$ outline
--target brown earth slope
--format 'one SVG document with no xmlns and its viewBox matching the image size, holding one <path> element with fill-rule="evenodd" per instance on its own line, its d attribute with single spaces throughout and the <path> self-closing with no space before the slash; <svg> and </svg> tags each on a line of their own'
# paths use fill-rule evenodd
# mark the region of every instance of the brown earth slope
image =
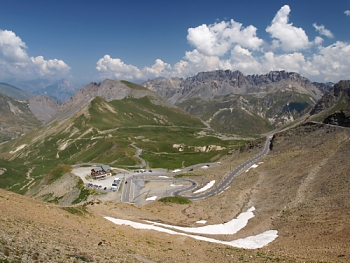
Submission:
<svg viewBox="0 0 350 263">
<path fill-rule="evenodd" d="M 0 190 L 0 257 L 15 262 L 123 262 L 350 262 L 350 177 L 348 157 L 350 153 L 350 129 L 318 124 L 307 124 L 275 135 L 272 152 L 261 160 L 262 164 L 236 177 L 229 188 L 221 194 L 202 201 L 186 205 L 166 204 L 155 201 L 141 207 L 113 202 L 94 202 L 81 207 L 63 208 Z M 233 235 L 217 235 L 213 237 L 222 240 L 231 240 L 257 234 L 270 229 L 278 230 L 279 237 L 267 246 L 257 250 L 248 250 L 195 240 L 189 237 L 171 235 L 148 230 L 138 230 L 125 226 L 118 226 L 104 220 L 102 216 L 112 216 L 137 221 L 145 219 L 184 226 L 194 226 L 197 220 L 206 219 L 208 224 L 225 223 L 252 206 L 256 207 L 255 217 L 250 220 L 246 228 Z M 193 178 L 203 185 L 213 179 L 220 180 L 233 167 L 260 151 L 257 146 L 230 154 L 221 160 L 221 165 L 211 169 L 200 171 Z"/>
</svg>

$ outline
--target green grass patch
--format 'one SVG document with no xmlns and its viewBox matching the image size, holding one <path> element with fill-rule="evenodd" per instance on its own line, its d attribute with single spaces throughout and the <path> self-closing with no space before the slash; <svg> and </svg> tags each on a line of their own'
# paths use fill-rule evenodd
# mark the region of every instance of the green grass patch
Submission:
<svg viewBox="0 0 350 263">
<path fill-rule="evenodd" d="M 89 196 L 95 193 L 94 190 L 95 189 L 85 187 L 85 186 L 81 180 L 77 185 L 78 186 L 76 187 L 80 189 L 80 193 L 78 198 L 73 201 L 72 204 L 77 204 L 83 201 L 86 201 Z"/>
<path fill-rule="evenodd" d="M 0 187 L 4 189 L 8 189 L 15 192 L 19 193 L 23 193 L 20 189 L 22 186 L 28 182 L 26 178 L 26 174 L 28 170 L 28 168 L 24 165 L 14 161 L 8 161 L 1 159 L 0 160 L 0 167 L 2 168 L 6 168 L 6 172 L 5 170 L 0 176 Z"/>
<path fill-rule="evenodd" d="M 84 214 L 88 213 L 86 209 L 84 208 L 86 207 L 61 207 L 61 209 L 68 212 L 72 214 L 79 215 L 86 215 Z"/>
<path fill-rule="evenodd" d="M 186 177 L 187 179 L 187 177 L 202 176 L 202 174 L 192 173 L 181 173 L 183 174 L 178 174 L 174 175 L 174 178 L 181 178 Z"/>
<path fill-rule="evenodd" d="M 159 202 L 168 203 L 185 204 L 190 204 L 191 202 L 190 200 L 184 197 L 176 196 L 172 197 L 165 197 L 158 200 Z"/>
<path fill-rule="evenodd" d="M 64 165 L 64 164 L 55 168 L 50 171 L 47 178 L 48 180 L 48 184 L 51 184 L 65 174 L 70 172 L 72 169 L 73 168 L 69 165 Z"/>
</svg>

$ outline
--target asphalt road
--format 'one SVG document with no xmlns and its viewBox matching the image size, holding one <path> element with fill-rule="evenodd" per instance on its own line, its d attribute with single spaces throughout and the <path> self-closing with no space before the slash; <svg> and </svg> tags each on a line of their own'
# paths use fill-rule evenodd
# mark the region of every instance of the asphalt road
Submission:
<svg viewBox="0 0 350 263">
<path fill-rule="evenodd" d="M 242 171 L 247 169 L 250 167 L 261 158 L 265 156 L 269 151 L 270 140 L 272 139 L 272 136 L 268 136 L 263 149 L 260 153 L 241 164 L 233 170 L 230 173 L 227 177 L 223 180 L 214 188 L 202 194 L 194 196 L 187 196 L 183 194 L 196 188 L 196 186 L 195 185 L 192 189 L 192 186 L 186 189 L 182 189 L 172 193 L 174 194 L 172 195 L 178 196 L 182 196 L 187 198 L 193 201 L 198 201 L 220 193 L 226 189 L 230 184 L 236 175 L 237 176 Z"/>
<path fill-rule="evenodd" d="M 134 197 L 133 184 L 133 179 L 131 178 L 125 178 L 125 180 L 124 182 L 122 181 L 123 185 L 124 184 L 123 187 L 121 199 L 122 202 L 128 202 L 132 201 Z"/>
<path fill-rule="evenodd" d="M 196 181 L 188 179 L 162 178 L 150 178 L 148 172 L 147 180 L 152 181 L 169 181 L 186 182 L 190 183 L 190 187 L 178 189 L 170 193 L 167 193 L 171 196 L 182 196 L 187 198 L 193 201 L 198 201 L 220 193 L 226 189 L 230 184 L 236 175 L 247 169 L 264 156 L 269 152 L 269 147 L 272 136 L 268 136 L 263 149 L 260 153 L 241 164 L 229 173 L 230 174 L 215 187 L 205 193 L 193 196 L 188 196 L 184 194 L 192 191 L 197 188 L 198 184 Z M 125 175 L 125 180 L 122 186 L 123 187 L 121 201 L 124 202 L 133 202 L 134 197 L 135 193 L 135 183 L 133 180 L 141 179 L 145 179 L 145 175 L 132 173 L 132 174 Z M 185 171 L 187 171 L 191 168 L 197 168 L 208 164 L 199 164 L 186 168 Z M 218 165 L 210 163 L 211 166 Z M 152 175 L 156 175 L 154 172 Z"/>
</svg>

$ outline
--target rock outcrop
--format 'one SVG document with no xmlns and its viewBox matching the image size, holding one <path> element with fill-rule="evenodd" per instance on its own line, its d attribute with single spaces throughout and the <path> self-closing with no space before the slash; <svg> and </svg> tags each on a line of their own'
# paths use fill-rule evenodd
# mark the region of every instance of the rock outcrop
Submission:
<svg viewBox="0 0 350 263">
<path fill-rule="evenodd" d="M 350 107 L 346 107 L 348 108 L 338 111 L 337 111 L 333 114 L 332 114 L 325 118 L 324 123 L 334 125 L 346 127 L 350 127 Z"/>
<path fill-rule="evenodd" d="M 324 95 L 316 104 L 310 113 L 312 115 L 318 114 L 320 112 L 335 106 L 338 102 L 340 102 L 343 97 L 345 106 L 350 104 L 350 86 L 349 81 L 343 80 L 334 85 L 329 92 Z"/>
</svg>

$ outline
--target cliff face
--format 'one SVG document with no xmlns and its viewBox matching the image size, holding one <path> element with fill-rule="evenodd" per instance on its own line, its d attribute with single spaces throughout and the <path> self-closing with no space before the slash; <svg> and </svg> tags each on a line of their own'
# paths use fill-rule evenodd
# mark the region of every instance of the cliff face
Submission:
<svg viewBox="0 0 350 263">
<path fill-rule="evenodd" d="M 318 114 L 319 113 L 332 107 L 336 107 L 337 103 L 338 104 L 343 104 L 343 107 L 339 105 L 340 108 L 345 108 L 346 106 L 350 104 L 350 85 L 348 81 L 344 80 L 342 80 L 334 85 L 330 90 L 330 91 L 323 96 L 316 104 L 310 113 L 312 115 Z"/>
</svg>

